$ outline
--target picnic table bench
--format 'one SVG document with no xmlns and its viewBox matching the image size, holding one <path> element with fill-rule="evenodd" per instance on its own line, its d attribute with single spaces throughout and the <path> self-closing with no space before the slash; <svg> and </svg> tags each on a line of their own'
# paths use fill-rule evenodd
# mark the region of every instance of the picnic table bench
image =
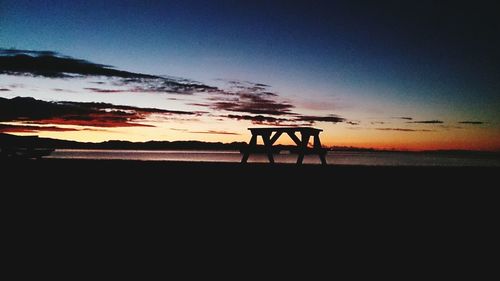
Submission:
<svg viewBox="0 0 500 281">
<path fill-rule="evenodd" d="M 243 155 L 241 163 L 246 163 L 251 153 L 255 153 L 258 151 L 257 146 L 257 137 L 261 135 L 264 145 L 264 151 L 267 155 L 270 163 L 274 163 L 273 150 L 274 152 L 273 144 L 278 140 L 281 135 L 285 133 L 293 140 L 297 147 L 290 152 L 298 153 L 297 164 L 302 164 L 304 155 L 309 154 L 318 154 L 322 164 L 327 165 L 325 157 L 327 150 L 321 147 L 321 143 L 319 135 L 322 130 L 320 129 L 309 127 L 281 127 L 269 128 L 249 128 L 252 134 L 252 136 L 248 146 L 242 150 Z M 307 147 L 311 137 L 313 137 L 314 142 L 312 148 Z M 297 137 L 296 132 L 301 134 L 301 138 Z"/>
</svg>

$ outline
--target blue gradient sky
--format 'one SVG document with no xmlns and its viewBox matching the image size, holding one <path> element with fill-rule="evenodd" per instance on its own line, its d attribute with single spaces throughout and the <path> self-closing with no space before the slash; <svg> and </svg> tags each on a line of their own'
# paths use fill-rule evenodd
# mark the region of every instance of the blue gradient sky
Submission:
<svg viewBox="0 0 500 281">
<path fill-rule="evenodd" d="M 395 1 L 304 1 L 59 1 L 14 1 L 0 0 L 0 47 L 7 48 L 56 51 L 63 54 L 136 72 L 177 76 L 217 85 L 217 78 L 242 80 L 268 84 L 283 97 L 293 100 L 304 113 L 314 111 L 322 104 L 330 110 L 352 119 L 369 122 L 370 118 L 389 118 L 394 116 L 409 115 L 417 119 L 443 119 L 452 122 L 475 120 L 489 123 L 489 131 L 496 135 L 500 123 L 498 111 L 500 107 L 499 25 L 493 10 L 477 1 L 474 6 L 438 5 L 425 1 L 399 3 Z"/>
</svg>

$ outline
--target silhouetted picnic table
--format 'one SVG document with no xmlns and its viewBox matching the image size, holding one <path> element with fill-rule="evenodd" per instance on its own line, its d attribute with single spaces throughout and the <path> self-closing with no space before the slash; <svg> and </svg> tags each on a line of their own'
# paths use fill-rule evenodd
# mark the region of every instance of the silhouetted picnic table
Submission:
<svg viewBox="0 0 500 281">
<path fill-rule="evenodd" d="M 247 148 L 242 151 L 243 155 L 241 163 L 246 163 L 251 153 L 257 152 L 257 137 L 261 136 L 263 140 L 265 151 L 269 159 L 270 163 L 274 163 L 273 152 L 273 145 L 283 133 L 288 134 L 290 138 L 294 141 L 297 147 L 293 152 L 297 151 L 298 155 L 297 164 L 301 164 L 305 154 L 318 154 L 322 164 L 326 166 L 326 161 L 325 157 L 326 153 L 326 149 L 322 148 L 319 134 L 323 130 L 309 127 L 278 127 L 274 128 L 249 128 L 252 134 L 250 142 Z M 311 137 L 314 137 L 314 143 L 312 148 L 307 147 Z M 297 131 L 301 136 L 300 140 L 296 135 Z"/>
</svg>

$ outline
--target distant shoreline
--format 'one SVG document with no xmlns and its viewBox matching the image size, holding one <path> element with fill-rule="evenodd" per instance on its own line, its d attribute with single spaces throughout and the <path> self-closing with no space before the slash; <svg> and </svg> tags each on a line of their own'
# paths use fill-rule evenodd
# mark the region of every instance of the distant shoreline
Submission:
<svg viewBox="0 0 500 281">
<path fill-rule="evenodd" d="M 112 140 L 96 143 L 72 141 L 47 138 L 42 138 L 34 136 L 17 136 L 9 134 L 0 133 L 0 146 L 15 146 L 22 147 L 27 146 L 60 149 L 94 149 L 117 150 L 198 150 L 225 151 L 239 151 L 248 144 L 245 142 L 234 142 L 230 143 L 214 142 L 190 141 L 158 141 L 136 142 Z M 479 155 L 496 157 L 500 157 L 500 151 L 459 150 L 426 150 L 420 151 L 366 148 L 337 146 L 327 147 L 328 151 L 344 152 L 373 152 L 396 153 L 420 153 L 466 155 Z M 292 145 L 277 145 L 273 147 L 278 151 L 287 151 L 292 150 L 296 147 Z"/>
</svg>

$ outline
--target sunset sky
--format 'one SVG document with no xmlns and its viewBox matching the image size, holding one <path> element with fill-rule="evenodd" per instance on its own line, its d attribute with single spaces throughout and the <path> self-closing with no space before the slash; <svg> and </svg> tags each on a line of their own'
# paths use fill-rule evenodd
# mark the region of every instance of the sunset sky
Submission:
<svg viewBox="0 0 500 281">
<path fill-rule="evenodd" d="M 451 149 L 500 150 L 500 20 L 492 3 L 472 0 L 468 5 L 442 1 L 214 1 L 207 0 L 157 1 L 49 1 L 0 0 L 0 132 L 94 142 L 114 139 L 137 141 L 160 140 L 249 141 L 249 127 L 286 126 L 310 126 L 323 129 L 321 136 L 324 145 L 416 150 Z M 292 142 L 283 136 L 281 143 Z"/>
</svg>

